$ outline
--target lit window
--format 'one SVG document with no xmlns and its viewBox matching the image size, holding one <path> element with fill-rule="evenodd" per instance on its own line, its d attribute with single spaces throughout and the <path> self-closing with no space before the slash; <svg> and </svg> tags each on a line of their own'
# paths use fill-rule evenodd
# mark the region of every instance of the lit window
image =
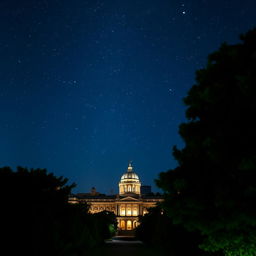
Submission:
<svg viewBox="0 0 256 256">
<path fill-rule="evenodd" d="M 131 208 L 127 208 L 127 216 L 131 216 Z"/>
<path fill-rule="evenodd" d="M 127 223 L 127 230 L 131 230 L 132 228 L 132 224 L 131 220 L 128 220 Z"/>
<path fill-rule="evenodd" d="M 125 208 L 122 208 L 121 211 L 120 215 L 123 216 L 125 216 Z"/>
<path fill-rule="evenodd" d="M 124 230 L 125 228 L 125 221 L 123 219 L 121 222 L 121 229 Z"/>
</svg>

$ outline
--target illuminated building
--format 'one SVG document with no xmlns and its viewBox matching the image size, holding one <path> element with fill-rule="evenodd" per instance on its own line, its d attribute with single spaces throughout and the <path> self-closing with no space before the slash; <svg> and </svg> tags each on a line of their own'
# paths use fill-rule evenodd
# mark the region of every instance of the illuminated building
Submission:
<svg viewBox="0 0 256 256">
<path fill-rule="evenodd" d="M 141 184 L 140 180 L 138 176 L 133 170 L 131 163 L 129 163 L 128 169 L 121 177 L 119 184 L 119 195 L 105 195 L 97 192 L 93 187 L 91 193 L 83 193 L 77 194 L 70 198 L 70 203 L 86 202 L 90 206 L 89 210 L 91 213 L 95 213 L 106 210 L 114 212 L 117 217 L 118 225 L 119 230 L 133 230 L 138 224 L 138 216 L 146 214 L 148 208 L 155 207 L 157 203 L 163 200 L 160 195 L 154 195 L 153 193 L 141 194 Z M 145 191 L 150 192 L 150 186 L 145 186 Z"/>
</svg>

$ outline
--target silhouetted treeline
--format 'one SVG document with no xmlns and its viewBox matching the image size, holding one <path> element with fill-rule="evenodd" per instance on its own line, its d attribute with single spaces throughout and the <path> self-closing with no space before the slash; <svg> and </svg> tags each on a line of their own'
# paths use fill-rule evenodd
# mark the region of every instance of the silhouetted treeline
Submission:
<svg viewBox="0 0 256 256">
<path fill-rule="evenodd" d="M 207 67 L 196 72 L 196 84 L 192 87 L 184 101 L 187 106 L 186 116 L 188 121 L 180 125 L 179 131 L 184 141 L 185 146 L 181 149 L 174 148 L 173 154 L 179 164 L 176 168 L 160 174 L 156 184 L 165 191 L 165 200 L 162 206 L 170 221 L 159 217 L 166 224 L 155 232 L 164 238 L 165 244 L 172 243 L 172 239 L 178 240 L 177 244 L 182 244 L 185 248 L 190 240 L 190 235 L 199 234 L 197 245 L 203 252 L 207 252 L 211 255 L 240 256 L 256 256 L 256 210 L 255 206 L 256 198 L 256 125 L 255 119 L 256 115 L 256 28 L 241 37 L 242 42 L 234 45 L 223 44 L 219 50 L 209 55 Z M 154 217 L 149 215 L 142 219 L 142 223 L 139 230 L 151 243 L 155 243 L 156 236 L 148 237 L 148 233 L 140 229 L 147 228 L 147 223 L 151 223 L 154 228 Z M 179 234 L 180 229 L 176 230 L 172 223 L 181 227 L 185 233 L 183 238 Z M 171 227 L 169 236 L 165 227 Z M 178 235 L 175 239 L 175 231 Z M 156 242 L 162 244 L 161 240 Z"/>
<path fill-rule="evenodd" d="M 8 167 L 0 168 L 1 215 L 2 213 L 1 223 L 1 232 L 3 238 L 1 242 L 1 250 L 6 250 L 5 255 L 31 255 L 35 256 L 48 255 L 53 255 L 74 256 L 85 255 L 87 250 L 102 243 L 107 238 L 111 237 L 116 227 L 116 222 L 114 214 L 110 212 L 105 212 L 93 215 L 88 213 L 88 208 L 86 204 L 68 204 L 68 198 L 74 185 L 66 185 L 68 180 L 62 177 L 56 177 L 51 173 L 47 173 L 46 169 L 29 169 L 18 167 L 15 173 Z"/>
<path fill-rule="evenodd" d="M 160 205 L 153 208 L 148 209 L 148 214 L 141 216 L 139 220 L 141 224 L 136 228 L 136 237 L 147 245 L 155 247 L 160 250 L 164 252 L 168 255 L 177 256 L 182 255 L 194 255 L 198 256 L 205 255 L 198 247 L 198 243 L 200 242 L 201 237 L 197 232 L 190 233 L 185 230 L 182 226 L 173 224 L 171 218 L 169 218 L 163 210 Z"/>
</svg>

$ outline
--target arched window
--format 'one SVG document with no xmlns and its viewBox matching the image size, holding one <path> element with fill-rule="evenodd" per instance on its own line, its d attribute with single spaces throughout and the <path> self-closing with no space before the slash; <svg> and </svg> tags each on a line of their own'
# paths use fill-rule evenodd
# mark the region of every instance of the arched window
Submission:
<svg viewBox="0 0 256 256">
<path fill-rule="evenodd" d="M 123 220 L 121 220 L 121 223 L 120 228 L 123 230 L 125 230 L 125 221 Z"/>
<path fill-rule="evenodd" d="M 131 192 L 131 185 L 128 185 L 128 192 Z"/>
<path fill-rule="evenodd" d="M 129 220 L 127 222 L 127 230 L 132 230 L 132 222 L 133 221 Z"/>
</svg>

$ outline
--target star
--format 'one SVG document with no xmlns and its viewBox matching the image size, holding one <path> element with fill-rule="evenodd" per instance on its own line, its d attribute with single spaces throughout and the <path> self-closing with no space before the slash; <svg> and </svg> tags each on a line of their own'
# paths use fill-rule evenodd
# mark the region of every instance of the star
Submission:
<svg viewBox="0 0 256 256">
<path fill-rule="evenodd" d="M 207 56 L 224 41 L 231 43 L 238 39 L 238 35 L 246 32 L 246 28 L 255 26 L 255 15 L 256 1 L 244 1 L 234 0 L 229 11 L 214 4 L 210 5 L 207 0 L 197 1 L 162 1 L 161 5 L 153 1 L 109 1 L 115 4 L 106 4 L 107 1 L 90 1 L 78 0 L 73 4 L 68 4 L 69 1 L 45 1 L 34 1 L 51 3 L 61 8 L 49 8 L 42 4 L 35 4 L 31 10 L 22 7 L 13 9 L 12 0 L 1 6 L 1 11 L 6 14 L 1 16 L 1 21 L 10 26 L 3 30 L 0 44 L 1 54 L 1 69 L 4 74 L 0 88 L 0 101 L 2 105 L 0 129 L 1 133 L 0 154 L 1 162 L 15 166 L 19 158 L 24 163 L 31 163 L 31 167 L 41 167 L 48 166 L 52 170 L 63 170 L 63 175 L 69 177 L 71 181 L 88 183 L 88 187 L 98 179 L 94 176 L 84 179 L 88 169 L 95 167 L 100 175 L 105 175 L 103 170 L 117 171 L 127 166 L 121 166 L 131 154 L 136 156 L 135 162 L 139 161 L 142 165 L 141 169 L 161 170 L 169 169 L 169 164 L 177 165 L 170 158 L 169 152 L 173 145 L 181 146 L 177 127 L 184 119 L 184 109 L 182 98 L 186 97 L 188 90 L 194 83 L 195 71 L 204 67 Z M 71 163 L 76 155 L 80 162 L 73 175 L 66 161 Z M 37 138 L 41 143 L 40 151 L 33 150 L 33 143 Z M 86 192 L 80 183 L 77 191 Z M 112 184 L 107 184 L 102 187 L 102 192 Z M 19 149 L 22 142 L 25 146 L 23 152 Z M 75 146 L 75 154 L 70 154 Z M 61 160 L 57 155 L 66 157 Z M 9 149 L 15 151 L 11 155 Z M 88 151 L 85 155 L 84 148 Z M 43 151 L 43 157 L 39 157 Z"/>
<path fill-rule="evenodd" d="M 168 89 L 168 90 L 170 94 L 173 94 L 174 92 L 175 91 L 171 88 Z"/>
</svg>

